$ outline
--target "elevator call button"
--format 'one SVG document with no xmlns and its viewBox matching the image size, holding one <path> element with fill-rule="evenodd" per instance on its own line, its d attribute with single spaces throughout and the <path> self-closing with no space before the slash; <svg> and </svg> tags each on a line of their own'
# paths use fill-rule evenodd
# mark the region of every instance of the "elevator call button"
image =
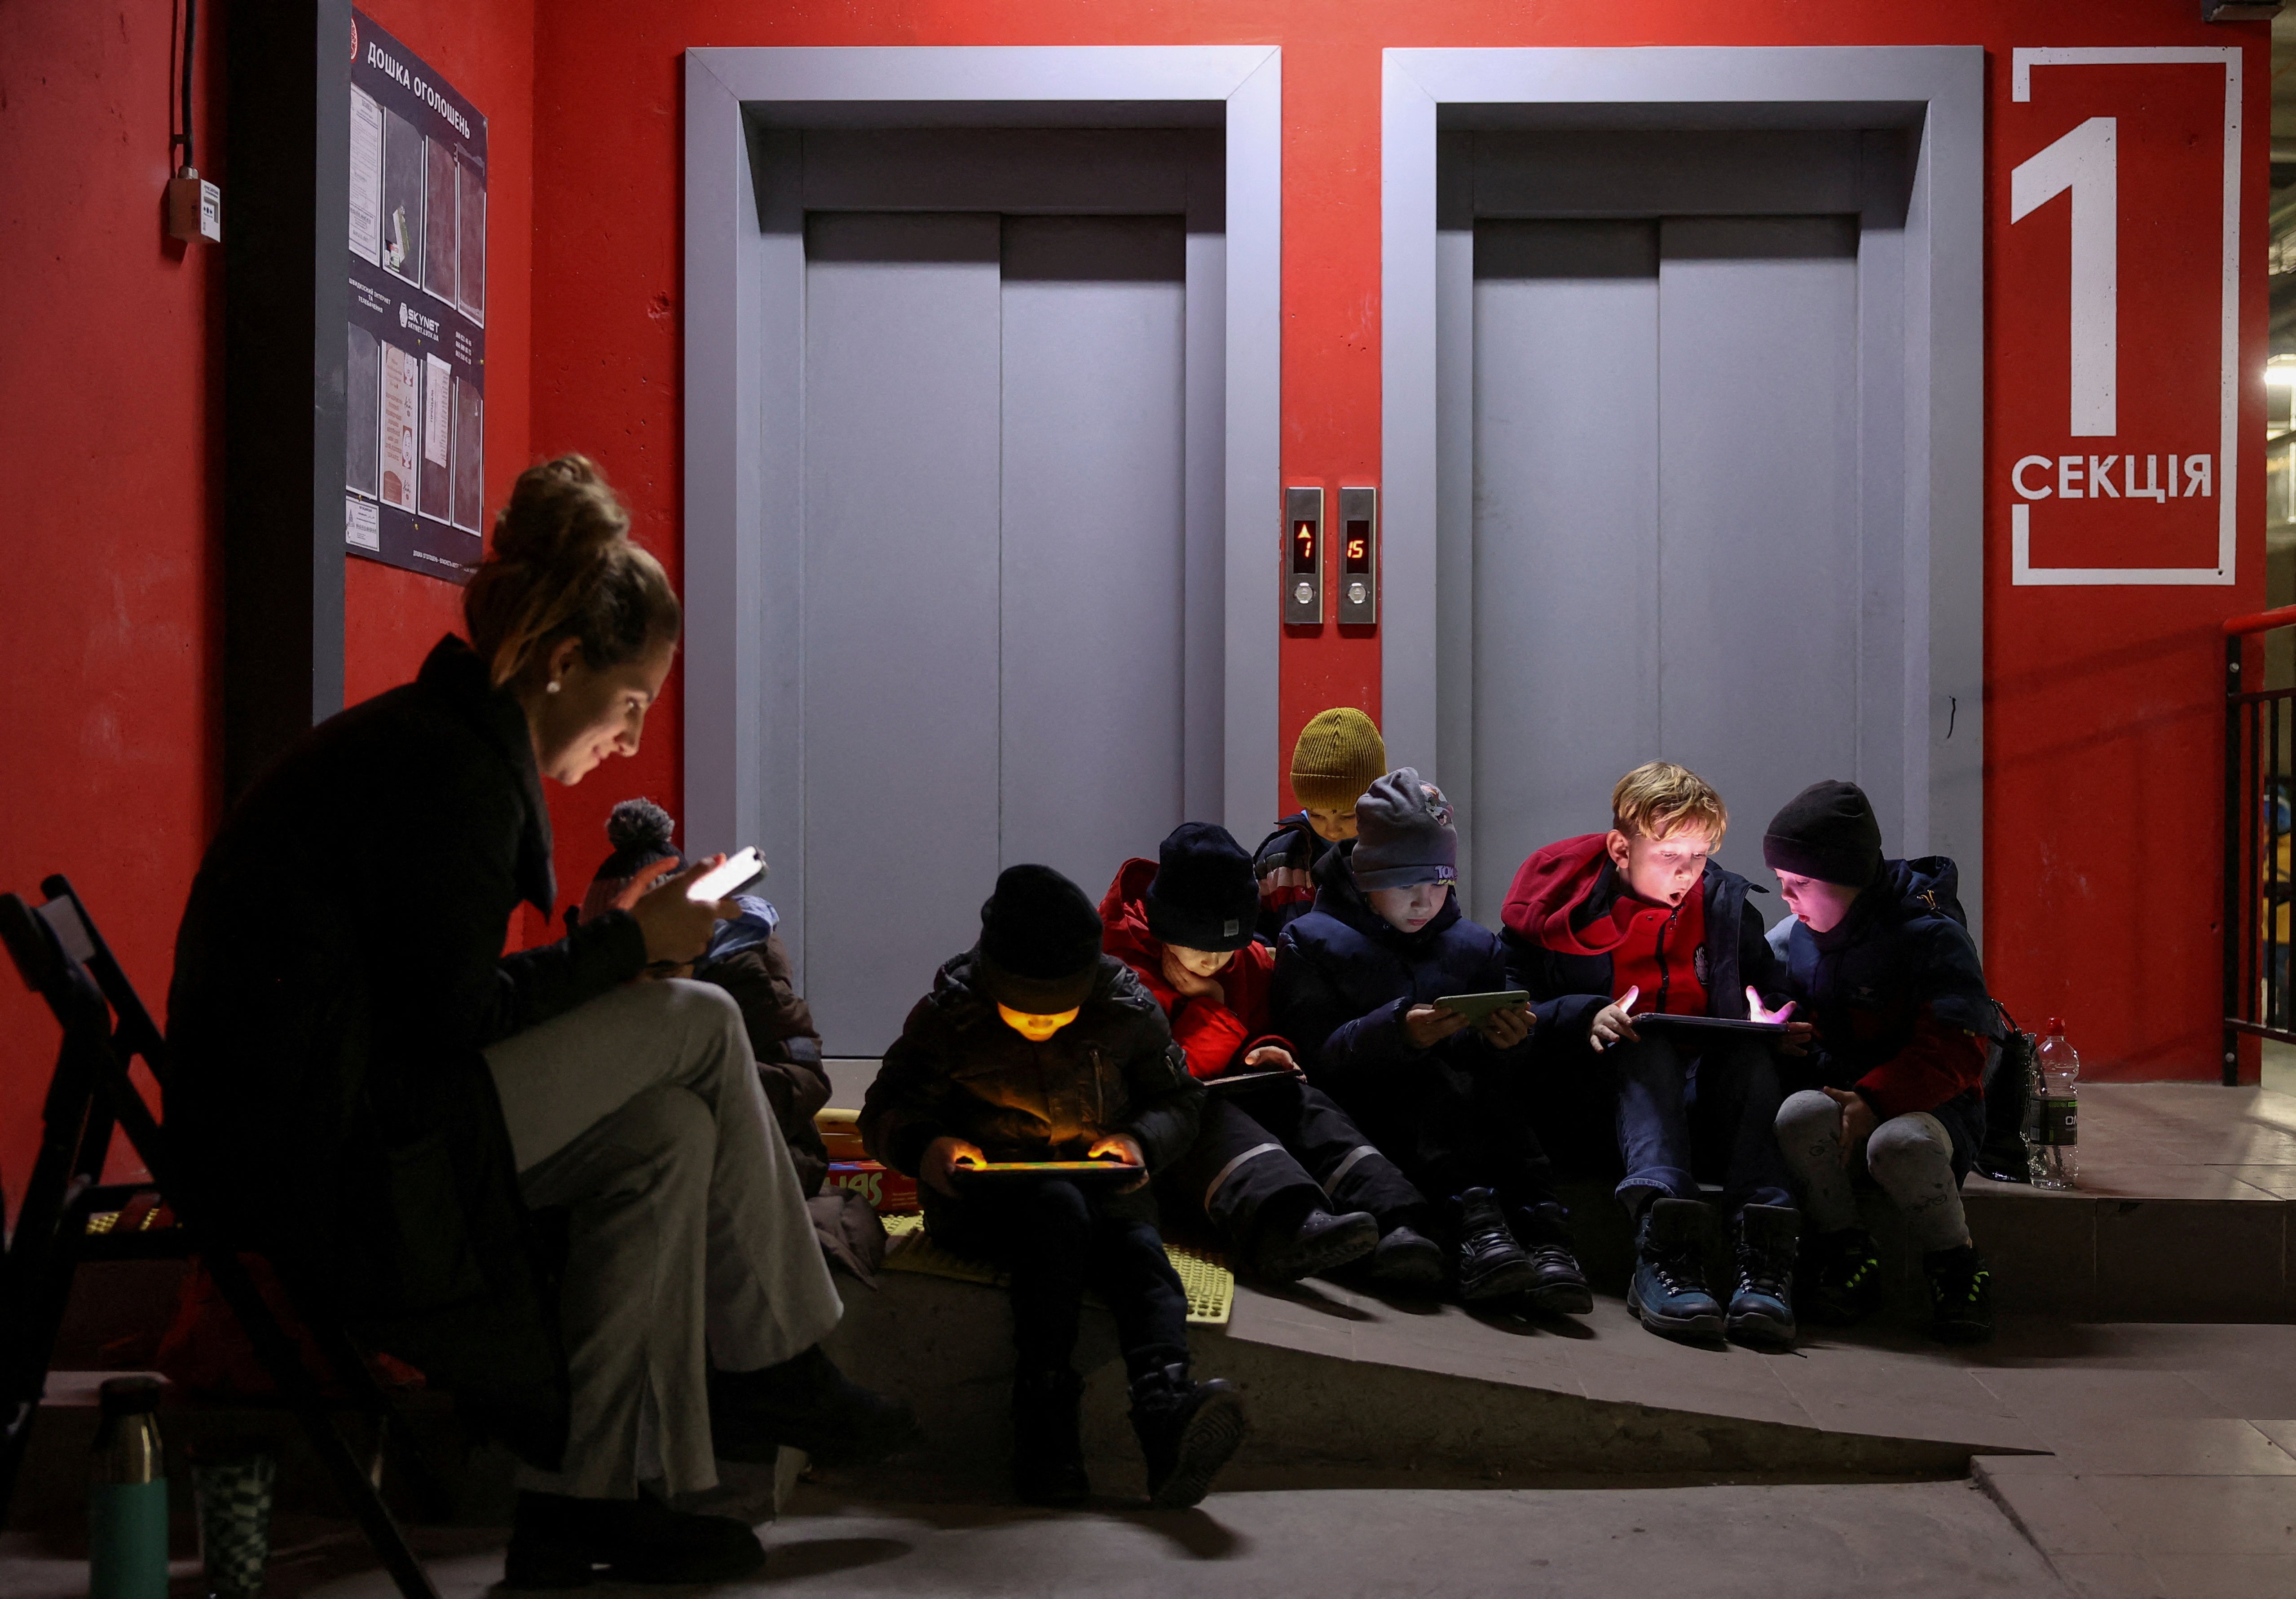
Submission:
<svg viewBox="0 0 2296 1599">
<path fill-rule="evenodd" d="M 1340 491 L 1340 519 L 1341 525 L 1341 564 L 1342 578 L 1338 620 L 1350 624 L 1374 624 L 1378 621 L 1376 488 L 1342 488 Z"/>
<path fill-rule="evenodd" d="M 1323 583 L 1324 560 L 1324 490 L 1319 488 L 1287 488 L 1283 493 L 1286 535 L 1284 558 L 1285 581 L 1283 619 L 1287 624 L 1319 624 L 1324 621 Z"/>
</svg>

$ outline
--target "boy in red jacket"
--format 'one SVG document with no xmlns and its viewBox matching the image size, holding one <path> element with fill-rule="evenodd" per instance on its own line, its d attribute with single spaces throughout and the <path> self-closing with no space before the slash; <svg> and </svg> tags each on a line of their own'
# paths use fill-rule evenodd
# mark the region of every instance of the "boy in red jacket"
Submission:
<svg viewBox="0 0 2296 1599">
<path fill-rule="evenodd" d="M 1557 1001 L 1555 1037 L 1586 1037 L 1611 1089 L 1624 1177 L 1616 1192 L 1637 1226 L 1637 1258 L 1628 1303 L 1651 1332 L 1782 1348 L 1795 1337 L 1791 1287 L 1799 1224 L 1772 1128 L 1782 1089 L 1767 1040 L 1718 1031 L 1635 1026 L 1652 1013 L 1734 1021 L 1771 1020 L 1784 984 L 1744 879 L 1710 860 L 1728 824 L 1721 796 L 1695 774 L 1674 763 L 1651 762 L 1625 775 L 1613 789 L 1611 830 L 1563 840 L 1532 854 L 1519 869 L 1502 913 L 1512 973 L 1535 1001 Z M 1718 1166 L 1735 1234 L 1737 1280 L 1726 1308 L 1702 1281 L 1709 1210 L 1692 1168 Z"/>
<path fill-rule="evenodd" d="M 1167 1202 L 1207 1217 L 1239 1259 L 1265 1278 L 1289 1282 L 1370 1256 L 1373 1276 L 1392 1287 L 1432 1292 L 1446 1281 L 1442 1250 L 1413 1224 L 1424 1222 L 1425 1199 L 1329 1098 L 1306 1083 L 1287 1041 L 1269 1031 L 1269 988 L 1275 952 L 1252 938 L 1259 896 L 1251 861 L 1225 828 L 1185 823 L 1162 842 L 1158 861 L 1128 860 L 1101 904 L 1105 950 L 1126 962 L 1166 1013 L 1192 1077 L 1215 1084 L 1227 1073 L 1282 1073 L 1208 1095 L 1197 1142 L 1160 1181 Z"/>
</svg>

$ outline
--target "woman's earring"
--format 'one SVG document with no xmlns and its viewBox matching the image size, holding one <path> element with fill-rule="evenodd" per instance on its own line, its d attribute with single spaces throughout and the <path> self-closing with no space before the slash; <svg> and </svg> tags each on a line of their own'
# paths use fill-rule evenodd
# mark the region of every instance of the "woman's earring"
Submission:
<svg viewBox="0 0 2296 1599">
<path fill-rule="evenodd" d="M 561 692 L 561 685 L 558 681 L 554 680 L 546 683 L 545 689 L 546 693 L 555 694 Z"/>
</svg>

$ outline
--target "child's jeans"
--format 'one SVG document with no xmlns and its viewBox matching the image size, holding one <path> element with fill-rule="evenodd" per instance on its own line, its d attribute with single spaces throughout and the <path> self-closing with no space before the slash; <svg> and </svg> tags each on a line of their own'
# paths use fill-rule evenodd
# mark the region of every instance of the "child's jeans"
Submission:
<svg viewBox="0 0 2296 1599">
<path fill-rule="evenodd" d="M 1185 1295 L 1152 1220 L 1144 1193 L 1119 1196 L 1053 1177 L 992 1189 L 955 1201 L 928 1192 L 925 1201 L 929 1231 L 936 1242 L 957 1253 L 999 1262 L 1010 1269 L 1018 1374 L 1069 1370 L 1078 1332 L 1082 1296 L 1088 1286 L 1098 1292 L 1115 1317 L 1119 1342 L 1132 1380 L 1187 1358 Z"/>
<path fill-rule="evenodd" d="M 1781 1095 L 1775 1066 L 1767 1046 L 1758 1042 L 1721 1043 L 1688 1056 L 1669 1039 L 1653 1036 L 1613 1045 L 1603 1054 L 1614 1083 L 1616 1129 L 1625 1174 L 1615 1193 L 1633 1215 L 1654 1198 L 1701 1199 L 1693 1166 L 1722 1170 L 1725 1211 L 1732 1216 L 1748 1203 L 1789 1207 L 1792 1202 L 1774 1126 Z"/>
<path fill-rule="evenodd" d="M 1868 1172 L 1905 1215 L 1910 1243 L 1924 1254 L 1959 1247 L 1970 1241 L 1959 1186 L 1953 1136 L 1937 1115 L 1915 1111 L 1884 1120 L 1869 1137 L 1861 1156 Z M 1851 1168 L 1841 1162 L 1839 1143 L 1841 1107 L 1821 1091 L 1807 1090 L 1788 1096 L 1776 1115 L 1777 1137 L 1786 1162 L 1803 1190 L 1804 1209 L 1815 1231 L 1826 1234 L 1855 1226 L 1857 1220 Z"/>
</svg>

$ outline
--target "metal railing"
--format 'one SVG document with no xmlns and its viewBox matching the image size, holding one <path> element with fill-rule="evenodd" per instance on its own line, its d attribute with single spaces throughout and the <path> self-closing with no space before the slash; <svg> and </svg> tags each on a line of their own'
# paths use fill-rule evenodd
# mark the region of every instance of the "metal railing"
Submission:
<svg viewBox="0 0 2296 1599">
<path fill-rule="evenodd" d="M 2223 625 L 2226 646 L 2226 701 L 2223 955 L 2223 1083 L 2236 1084 L 2238 1037 L 2244 1034 L 2296 1045 L 2296 989 L 2291 983 L 2291 921 L 2296 911 L 2296 871 L 2292 871 L 2292 849 L 2296 849 L 2296 688 L 2265 688 L 2261 652 L 2249 642 L 2281 627 L 2296 627 L 2296 605 L 2231 619 Z"/>
</svg>

